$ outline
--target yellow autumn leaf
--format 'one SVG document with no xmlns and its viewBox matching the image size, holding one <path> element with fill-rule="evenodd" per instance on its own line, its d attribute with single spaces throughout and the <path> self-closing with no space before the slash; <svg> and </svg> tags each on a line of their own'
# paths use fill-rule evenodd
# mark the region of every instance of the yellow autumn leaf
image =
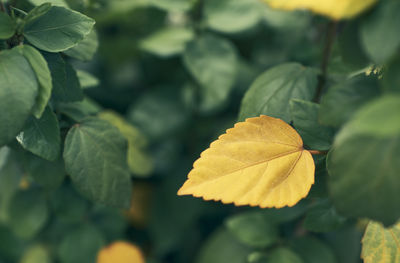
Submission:
<svg viewBox="0 0 400 263">
<path fill-rule="evenodd" d="M 342 19 L 351 18 L 361 13 L 369 8 L 378 1 L 376 0 L 264 0 L 273 8 L 288 10 L 306 9 L 314 12 L 320 14 L 330 17 L 336 20 Z"/>
<path fill-rule="evenodd" d="M 386 229 L 381 223 L 370 221 L 365 232 L 364 236 L 362 240 L 362 254 L 361 256 L 365 263 L 396 263 L 400 262 L 400 222 L 393 226 Z"/>
<path fill-rule="evenodd" d="M 97 259 L 97 263 L 145 263 L 144 257 L 140 249 L 134 245 L 126 242 L 121 241 L 117 241 L 106 247 L 100 250 Z"/>
<path fill-rule="evenodd" d="M 196 197 L 202 197 L 206 200 L 219 200 L 225 203 L 233 203 L 237 205 L 245 205 L 280 208 L 286 206 L 292 206 L 307 195 L 314 181 L 315 166 L 311 153 L 303 148 L 303 143 L 301 138 L 293 128 L 282 120 L 262 115 L 262 116 L 248 119 L 244 122 L 239 122 L 211 144 L 209 148 L 202 153 L 200 158 L 194 163 L 194 167 L 188 175 L 188 179 L 177 193 L 181 195 L 192 195 Z"/>
</svg>

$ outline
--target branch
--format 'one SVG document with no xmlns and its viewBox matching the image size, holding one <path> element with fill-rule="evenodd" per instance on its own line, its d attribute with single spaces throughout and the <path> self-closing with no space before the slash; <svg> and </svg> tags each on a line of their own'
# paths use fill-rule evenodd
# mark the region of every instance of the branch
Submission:
<svg viewBox="0 0 400 263">
<path fill-rule="evenodd" d="M 321 65 L 321 74 L 319 78 L 319 79 L 315 96 L 313 101 L 318 103 L 320 99 L 322 94 L 323 89 L 327 79 L 327 71 L 330 58 L 333 44 L 336 36 L 337 27 L 338 23 L 337 21 L 332 21 L 328 24 L 328 28 L 326 36 L 325 43 L 322 60 Z"/>
<path fill-rule="evenodd" d="M 5 7 L 3 1 L 0 0 L 0 11 L 5 12 L 6 12 Z"/>
<path fill-rule="evenodd" d="M 328 151 L 324 151 L 314 150 L 307 150 L 313 155 L 327 155 L 328 153 Z"/>
</svg>

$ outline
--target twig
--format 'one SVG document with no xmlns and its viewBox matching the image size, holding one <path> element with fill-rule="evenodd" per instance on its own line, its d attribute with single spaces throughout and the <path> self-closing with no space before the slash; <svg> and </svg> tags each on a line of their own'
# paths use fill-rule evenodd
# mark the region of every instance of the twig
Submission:
<svg viewBox="0 0 400 263">
<path fill-rule="evenodd" d="M 327 155 L 328 153 L 328 151 L 324 151 L 314 150 L 308 150 L 311 154 L 316 155 Z"/>
<path fill-rule="evenodd" d="M 6 12 L 5 7 L 3 1 L 0 0 L 0 11 L 5 12 Z"/>
<path fill-rule="evenodd" d="M 322 94 L 323 89 L 327 79 L 327 72 L 329 61 L 331 54 L 332 48 L 336 35 L 337 28 L 338 22 L 336 21 L 331 21 L 328 25 L 328 30 L 326 36 L 325 44 L 323 54 L 321 65 L 321 74 L 318 81 L 316 93 L 313 101 L 318 103 L 320 99 Z"/>
</svg>

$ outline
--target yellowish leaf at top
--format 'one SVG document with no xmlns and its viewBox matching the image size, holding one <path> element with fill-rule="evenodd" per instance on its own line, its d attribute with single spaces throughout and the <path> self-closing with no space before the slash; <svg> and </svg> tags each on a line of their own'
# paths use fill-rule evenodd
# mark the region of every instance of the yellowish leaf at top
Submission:
<svg viewBox="0 0 400 263">
<path fill-rule="evenodd" d="M 138 247 L 126 242 L 118 241 L 100 250 L 99 255 L 98 253 L 97 263 L 145 263 L 145 260 L 141 251 Z"/>
<path fill-rule="evenodd" d="M 192 195 L 196 197 L 202 197 L 206 200 L 219 200 L 225 203 L 233 203 L 237 205 L 245 205 L 280 208 L 286 206 L 292 206 L 307 195 L 314 181 L 315 166 L 311 153 L 303 148 L 303 143 L 301 138 L 293 128 L 282 120 L 262 115 L 262 116 L 248 119 L 244 122 L 237 123 L 234 128 L 230 129 L 211 144 L 209 148 L 202 153 L 200 158 L 194 163 L 194 167 L 188 175 L 188 179 L 177 193 L 181 195 Z"/>
<path fill-rule="evenodd" d="M 393 226 L 389 228 L 385 228 L 381 223 L 370 221 L 365 232 L 364 236 L 362 240 L 362 257 L 365 263 L 400 263 L 400 222 Z"/>
<path fill-rule="evenodd" d="M 305 9 L 310 10 L 316 13 L 324 15 L 332 18 L 336 20 L 342 19 L 351 18 L 361 13 L 369 8 L 379 0 L 264 0 L 273 8 L 288 10 Z"/>
</svg>

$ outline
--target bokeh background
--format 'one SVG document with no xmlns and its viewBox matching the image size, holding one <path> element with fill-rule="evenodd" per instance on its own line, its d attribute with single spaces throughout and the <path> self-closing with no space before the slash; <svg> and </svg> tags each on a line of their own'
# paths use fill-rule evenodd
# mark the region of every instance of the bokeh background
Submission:
<svg viewBox="0 0 400 263">
<path fill-rule="evenodd" d="M 244 263 L 254 249 L 242 244 L 225 229 L 228 217 L 247 211 L 255 211 L 260 209 L 208 202 L 190 197 L 179 197 L 175 194 L 185 180 L 194 162 L 211 142 L 237 121 L 241 101 L 245 92 L 258 75 L 272 66 L 285 62 L 295 61 L 310 67 L 319 67 L 326 33 L 329 23 L 328 19 L 305 12 L 291 12 L 272 10 L 266 4 L 256 0 L 85 0 L 66 0 L 69 6 L 95 19 L 99 50 L 91 61 L 83 62 L 68 58 L 75 68 L 91 74 L 85 75 L 87 99 L 84 106 L 86 111 L 94 114 L 105 109 L 118 113 L 139 131 L 136 139 L 146 153 L 142 161 L 135 165 L 139 171 L 135 174 L 131 210 L 125 211 L 93 204 L 76 192 L 67 178 L 60 179 L 58 191 L 47 191 L 45 200 L 33 200 L 20 210 L 21 221 L 8 225 L 3 219 L 6 212 L 0 208 L 0 263 L 46 263 L 50 262 L 73 263 L 95 263 L 97 253 L 100 248 L 117 240 L 124 240 L 139 246 L 149 263 Z M 289 244 L 286 238 L 290 237 L 291 246 L 303 254 L 324 253 L 335 262 L 346 263 L 359 262 L 361 233 L 354 227 L 342 227 L 340 231 L 317 234 L 308 233 L 303 227 L 305 207 L 324 189 L 323 175 L 319 187 L 304 201 L 295 207 L 280 210 L 268 209 L 264 211 L 273 218 L 279 218 L 280 244 Z M 22 174 L 18 181 L 0 184 L 0 201 L 5 202 L 17 189 L 30 187 L 29 174 Z M 349 68 L 343 68 L 342 57 L 336 44 L 328 70 L 332 78 L 343 78 L 343 72 L 349 72 Z M 29 219 L 25 217 L 24 210 L 36 209 Z M 5 167 L 2 173 L 16 173 L 13 167 Z M 31 3 L 21 1 L 20 5 L 29 7 Z M 26 235 L 36 228 L 34 236 Z"/>
</svg>

